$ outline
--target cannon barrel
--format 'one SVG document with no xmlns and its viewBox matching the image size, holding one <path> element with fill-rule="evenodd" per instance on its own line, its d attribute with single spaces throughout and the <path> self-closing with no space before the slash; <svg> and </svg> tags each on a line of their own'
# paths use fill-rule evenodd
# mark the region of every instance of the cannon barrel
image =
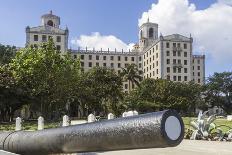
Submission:
<svg viewBox="0 0 232 155">
<path fill-rule="evenodd" d="M 183 140 L 184 134 L 184 125 L 180 116 L 174 110 L 166 110 L 163 111 L 140 115 L 115 119 L 111 120 L 97 122 L 78 125 L 59 128 L 40 130 L 42 131 L 26 131 L 4 132 L 0 132 L 0 150 L 3 150 L 24 155 L 44 155 L 54 153 L 67 153 L 90 152 L 106 151 L 135 149 L 154 148 L 175 147 Z"/>
</svg>

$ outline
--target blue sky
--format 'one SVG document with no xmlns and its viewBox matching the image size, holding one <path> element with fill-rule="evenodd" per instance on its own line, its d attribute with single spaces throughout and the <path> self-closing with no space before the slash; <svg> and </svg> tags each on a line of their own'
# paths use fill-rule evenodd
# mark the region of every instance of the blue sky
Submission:
<svg viewBox="0 0 232 155">
<path fill-rule="evenodd" d="M 138 21 L 143 19 L 143 13 L 148 11 L 151 7 L 152 4 L 157 4 L 158 0 L 70 0 L 66 1 L 50 0 L 41 0 L 37 1 L 27 0 L 21 0 L 16 2 L 15 0 L 2 0 L 0 7 L 0 19 L 2 19 L 0 26 L 0 43 L 14 45 L 22 47 L 25 43 L 25 26 L 36 26 L 40 25 L 40 16 L 53 10 L 53 13 L 61 17 L 61 27 L 65 27 L 67 25 L 70 31 L 70 43 L 72 39 L 78 38 L 82 35 L 90 35 L 94 32 L 97 32 L 105 36 L 111 35 L 121 40 L 126 44 L 132 43 L 136 43 L 138 39 L 137 35 L 138 31 Z M 229 60 L 226 64 L 223 64 L 223 68 L 219 68 L 218 65 L 222 61 L 214 60 L 214 53 L 204 51 L 211 51 L 200 44 L 196 46 L 195 52 L 199 52 L 198 48 L 202 50 L 200 53 L 208 54 L 207 61 L 206 75 L 212 74 L 213 72 L 218 71 L 231 70 L 232 64 Z M 195 4 L 195 11 L 208 9 L 213 4 L 218 2 L 215 0 L 189 0 L 189 2 Z M 162 29 L 165 31 L 172 33 L 171 29 Z M 185 1 L 183 0 L 165 0 L 168 1 Z M 75 47 L 71 42 L 69 46 Z M 196 41 L 201 39 L 196 37 Z M 154 20 L 156 22 L 155 17 Z"/>
</svg>

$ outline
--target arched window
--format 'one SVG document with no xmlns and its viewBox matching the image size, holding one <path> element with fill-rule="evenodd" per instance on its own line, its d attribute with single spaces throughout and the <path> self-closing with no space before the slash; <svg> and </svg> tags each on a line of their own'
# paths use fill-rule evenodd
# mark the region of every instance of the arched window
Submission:
<svg viewBox="0 0 232 155">
<path fill-rule="evenodd" d="M 51 20 L 50 19 L 47 23 L 47 25 L 52 26 L 53 26 L 53 21 Z"/>
<path fill-rule="evenodd" d="M 154 32 L 153 28 L 150 28 L 149 31 L 149 38 L 153 38 L 154 36 Z"/>
<path fill-rule="evenodd" d="M 140 34 L 140 38 L 144 37 L 143 36 L 143 33 L 141 29 Z"/>
</svg>

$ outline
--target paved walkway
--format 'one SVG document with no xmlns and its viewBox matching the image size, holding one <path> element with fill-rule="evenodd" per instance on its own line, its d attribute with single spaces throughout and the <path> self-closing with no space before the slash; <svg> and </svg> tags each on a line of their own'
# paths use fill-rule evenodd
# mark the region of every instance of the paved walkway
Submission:
<svg viewBox="0 0 232 155">
<path fill-rule="evenodd" d="M 109 152 L 101 153 L 96 153 L 84 154 L 87 155 L 232 155 L 232 142 L 225 142 L 205 141 L 197 141 L 185 140 L 178 146 L 173 148 L 149 149 L 136 150 L 118 151 Z"/>
</svg>

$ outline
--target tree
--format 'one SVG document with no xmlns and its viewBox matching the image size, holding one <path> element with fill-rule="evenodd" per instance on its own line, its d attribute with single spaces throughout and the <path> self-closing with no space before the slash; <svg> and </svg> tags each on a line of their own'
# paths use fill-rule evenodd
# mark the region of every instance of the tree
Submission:
<svg viewBox="0 0 232 155">
<path fill-rule="evenodd" d="M 78 61 L 73 60 L 69 54 L 61 55 L 59 51 L 56 51 L 53 41 L 51 39 L 46 43 L 42 44 L 39 48 L 31 46 L 20 50 L 10 64 L 11 69 L 13 70 L 13 74 L 16 79 L 23 88 L 29 92 L 28 95 L 34 98 L 33 102 L 33 106 L 36 110 L 41 112 L 44 117 L 54 118 L 57 115 L 65 110 L 66 104 L 72 101 L 73 95 L 72 91 L 76 81 L 80 75 L 80 66 Z"/>
<path fill-rule="evenodd" d="M 76 87 L 76 93 L 82 108 L 86 106 L 86 110 L 90 113 L 94 113 L 98 115 L 102 113 L 102 115 L 107 113 L 110 112 L 114 112 L 116 115 L 118 112 L 118 104 L 122 97 L 122 81 L 121 77 L 118 76 L 115 71 L 104 67 L 94 67 L 83 75 L 81 80 Z"/>
<path fill-rule="evenodd" d="M 157 110 L 170 109 L 175 109 L 180 112 L 184 113 L 189 112 L 189 113 L 194 112 L 195 107 L 202 103 L 201 98 L 201 86 L 193 83 L 186 83 L 174 82 L 166 80 L 159 79 L 157 80 L 148 78 L 144 80 L 140 83 L 140 87 L 137 88 L 128 95 L 125 100 L 127 105 L 129 109 L 139 110 L 141 112 L 148 112 Z"/>
<path fill-rule="evenodd" d="M 11 46 L 7 45 L 7 46 L 0 44 L 0 65 L 8 64 L 14 57 L 15 55 L 17 50 L 15 46 Z"/>
<path fill-rule="evenodd" d="M 9 70 L 7 66 L 3 66 L 5 67 L 0 67 L 0 119 L 5 122 L 8 121 L 12 121 L 14 116 L 14 112 L 19 109 L 25 104 L 27 104 L 30 99 L 28 98 L 26 94 L 27 94 L 17 83 L 17 82 L 14 78 L 11 71 Z"/>
<path fill-rule="evenodd" d="M 139 83 L 142 79 L 142 77 L 139 70 L 138 71 L 138 67 L 134 64 L 130 64 L 128 65 L 124 68 L 122 68 L 122 71 L 121 76 L 123 77 L 124 81 L 128 81 L 129 83 L 129 93 L 131 89 L 131 82 L 133 86 L 134 84 L 136 84 L 134 85 L 139 86 Z"/>
<path fill-rule="evenodd" d="M 206 102 L 208 102 L 212 107 L 215 106 L 221 107 L 227 114 L 231 114 L 232 112 L 232 72 L 225 72 L 221 73 L 214 73 L 214 75 L 209 77 L 206 85 L 206 89 L 205 96 Z"/>
</svg>

